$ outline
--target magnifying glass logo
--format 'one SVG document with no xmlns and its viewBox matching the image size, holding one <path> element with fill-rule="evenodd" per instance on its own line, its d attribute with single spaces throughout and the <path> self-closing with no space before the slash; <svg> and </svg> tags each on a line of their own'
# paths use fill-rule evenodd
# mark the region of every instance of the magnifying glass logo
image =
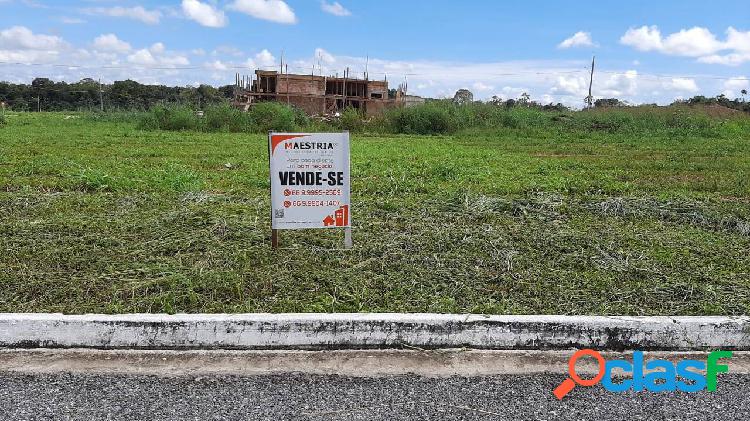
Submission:
<svg viewBox="0 0 750 421">
<path fill-rule="evenodd" d="M 553 392 L 559 401 L 570 392 L 573 390 L 576 385 L 587 387 L 593 386 L 601 381 L 605 373 L 605 360 L 599 352 L 589 349 L 578 350 L 569 360 L 568 367 L 569 377 L 560 384 Z M 595 358 L 598 362 L 599 370 L 597 374 L 594 378 L 586 380 L 579 377 L 575 371 L 575 367 L 578 359 L 585 356 L 590 356 Z"/>
</svg>

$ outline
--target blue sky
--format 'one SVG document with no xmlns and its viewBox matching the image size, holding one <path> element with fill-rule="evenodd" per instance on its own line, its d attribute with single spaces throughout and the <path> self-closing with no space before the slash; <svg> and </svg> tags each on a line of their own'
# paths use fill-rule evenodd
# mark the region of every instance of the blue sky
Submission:
<svg viewBox="0 0 750 421">
<path fill-rule="evenodd" d="M 233 83 L 235 72 L 251 73 L 253 68 L 276 68 L 283 53 L 291 72 L 339 74 L 348 66 L 354 75 L 363 73 L 366 63 L 371 77 L 387 77 L 393 86 L 407 79 L 410 93 L 434 97 L 449 96 L 458 88 L 467 88 L 483 99 L 496 95 L 507 99 L 527 92 L 540 101 L 580 105 L 587 89 L 587 70 L 592 54 L 598 56 L 593 95 L 600 97 L 618 97 L 635 103 L 668 101 L 700 94 L 737 96 L 750 85 L 750 9 L 746 1 L 577 1 L 555 2 L 551 1 L 343 0 L 174 0 L 166 1 L 62 0 L 0 0 L 0 80 L 27 82 L 37 75 L 70 82 L 88 76 L 109 81 L 130 78 L 146 83 L 178 85 Z"/>
</svg>

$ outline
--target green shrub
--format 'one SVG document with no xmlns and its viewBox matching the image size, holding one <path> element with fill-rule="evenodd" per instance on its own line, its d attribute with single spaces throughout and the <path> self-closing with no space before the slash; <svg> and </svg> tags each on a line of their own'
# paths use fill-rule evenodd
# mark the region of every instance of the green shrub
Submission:
<svg viewBox="0 0 750 421">
<path fill-rule="evenodd" d="M 250 108 L 248 114 L 256 132 L 281 131 L 295 131 L 297 127 L 295 123 L 295 112 L 289 106 L 274 102 L 261 102 Z"/>
<path fill-rule="evenodd" d="M 157 130 L 161 129 L 159 122 L 157 118 L 155 113 L 150 112 L 142 115 L 137 121 L 137 127 L 142 130 Z"/>
<path fill-rule="evenodd" d="M 177 105 L 170 105 L 168 106 L 158 106 L 154 107 L 145 115 L 140 120 L 138 126 L 139 128 L 151 130 L 156 128 L 164 130 L 200 130 L 201 122 L 193 110 L 188 107 Z"/>
<path fill-rule="evenodd" d="M 7 120 L 5 116 L 0 114 L 0 126 L 3 126 L 7 124 Z"/>
<path fill-rule="evenodd" d="M 505 130 L 519 130 L 530 133 L 557 131 L 577 132 L 583 135 L 600 132 L 678 137 L 688 136 L 719 137 L 735 136 L 747 132 L 750 122 L 748 115 L 737 112 L 719 117 L 710 113 L 716 111 L 697 106 L 643 106 L 589 109 L 578 111 L 557 108 L 477 102 L 461 105 L 445 100 L 435 100 L 411 107 L 396 107 L 366 121 L 356 109 L 346 108 L 338 119 L 331 122 L 308 117 L 303 110 L 275 102 L 264 102 L 256 104 L 246 113 L 227 104 L 208 106 L 203 117 L 197 117 L 191 108 L 180 106 L 158 106 L 145 113 L 130 112 L 91 113 L 87 118 L 115 121 L 138 121 L 138 127 L 148 130 L 195 130 L 217 132 L 245 132 L 264 133 L 268 131 L 318 131 L 345 130 L 357 132 L 433 135 L 452 134 L 462 130 L 482 132 Z"/>
<path fill-rule="evenodd" d="M 146 113 L 139 111 L 107 111 L 103 112 L 99 111 L 89 112 L 83 113 L 82 118 L 86 120 L 98 122 L 130 123 L 137 122 L 146 117 Z"/>
<path fill-rule="evenodd" d="M 364 127 L 364 123 L 362 114 L 356 109 L 351 107 L 347 107 L 341 114 L 336 124 L 340 130 L 347 130 L 351 132 L 357 132 L 361 131 Z"/>
<path fill-rule="evenodd" d="M 305 111 L 297 107 L 292 107 L 294 115 L 294 122 L 297 127 L 306 127 L 310 125 L 313 120 L 307 115 Z"/>
<path fill-rule="evenodd" d="M 222 104 L 218 105 L 210 106 L 205 110 L 203 120 L 203 127 L 208 131 L 216 132 L 220 131 L 227 132 L 249 132 L 253 130 L 253 126 L 252 121 L 249 115 L 241 110 L 231 106 L 230 104 Z"/>
<path fill-rule="evenodd" d="M 459 107 L 445 102 L 434 102 L 412 107 L 397 108 L 386 111 L 386 119 L 392 131 L 396 133 L 415 134 L 428 135 L 453 133 L 459 128 L 459 124 L 451 113 Z"/>
</svg>

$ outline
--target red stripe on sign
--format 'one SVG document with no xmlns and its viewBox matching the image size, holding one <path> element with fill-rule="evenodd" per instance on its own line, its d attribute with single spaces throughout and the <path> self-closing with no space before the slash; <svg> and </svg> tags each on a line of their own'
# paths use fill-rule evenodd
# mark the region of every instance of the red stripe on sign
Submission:
<svg viewBox="0 0 750 421">
<path fill-rule="evenodd" d="M 306 137 L 310 135 L 272 135 L 271 138 L 271 154 L 273 155 L 274 152 L 277 145 L 287 140 L 295 138 Z"/>
</svg>

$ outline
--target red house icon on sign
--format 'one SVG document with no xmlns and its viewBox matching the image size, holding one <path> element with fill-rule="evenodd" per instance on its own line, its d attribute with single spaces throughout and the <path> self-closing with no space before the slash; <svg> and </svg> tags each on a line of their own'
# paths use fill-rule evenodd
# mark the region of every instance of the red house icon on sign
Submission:
<svg viewBox="0 0 750 421">
<path fill-rule="evenodd" d="M 323 220 L 324 226 L 328 227 L 329 226 L 349 226 L 349 205 L 344 205 L 334 212 L 334 215 L 329 215 Z"/>
</svg>

